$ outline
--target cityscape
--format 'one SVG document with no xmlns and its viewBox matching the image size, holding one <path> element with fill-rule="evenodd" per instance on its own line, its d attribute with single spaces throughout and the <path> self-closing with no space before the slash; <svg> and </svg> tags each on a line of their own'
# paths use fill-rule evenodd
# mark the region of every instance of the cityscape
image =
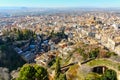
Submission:
<svg viewBox="0 0 120 80">
<path fill-rule="evenodd" d="M 89 0 L 83 1 L 79 1 L 77 0 L 69 2 L 68 0 L 55 1 L 55 0 L 38 1 L 38 0 L 35 1 L 31 0 L 30 4 L 25 1 L 22 0 L 17 2 L 17 0 L 13 0 L 9 1 L 5 0 L 6 1 L 0 1 L 0 80 L 120 80 L 120 7 L 119 0 L 107 2 L 108 0 L 104 1 L 102 0 L 98 0 L 98 2 L 95 0 L 87 1 Z"/>
</svg>

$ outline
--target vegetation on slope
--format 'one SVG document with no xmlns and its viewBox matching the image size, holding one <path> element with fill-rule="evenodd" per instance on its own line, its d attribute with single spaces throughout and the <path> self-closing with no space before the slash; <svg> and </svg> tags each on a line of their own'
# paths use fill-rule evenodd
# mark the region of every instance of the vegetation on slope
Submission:
<svg viewBox="0 0 120 80">
<path fill-rule="evenodd" d="M 19 77 L 18 76 L 17 80 L 48 80 L 48 74 L 47 69 L 46 69 L 43 67 L 37 65 L 33 65 L 27 64 L 23 66 L 20 70 Z"/>
<path fill-rule="evenodd" d="M 14 50 L 11 46 L 5 45 L 1 45 L 0 48 L 0 66 L 3 67 L 9 68 L 10 72 L 11 71 L 18 68 L 19 67 L 21 67 L 25 62 Z"/>
</svg>

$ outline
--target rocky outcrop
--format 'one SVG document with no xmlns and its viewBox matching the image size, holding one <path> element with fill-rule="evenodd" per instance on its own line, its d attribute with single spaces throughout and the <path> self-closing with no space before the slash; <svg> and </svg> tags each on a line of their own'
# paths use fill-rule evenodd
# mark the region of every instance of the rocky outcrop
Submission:
<svg viewBox="0 0 120 80">
<path fill-rule="evenodd" d="M 0 80 L 10 80 L 10 78 L 9 69 L 7 68 L 0 67 Z"/>
</svg>

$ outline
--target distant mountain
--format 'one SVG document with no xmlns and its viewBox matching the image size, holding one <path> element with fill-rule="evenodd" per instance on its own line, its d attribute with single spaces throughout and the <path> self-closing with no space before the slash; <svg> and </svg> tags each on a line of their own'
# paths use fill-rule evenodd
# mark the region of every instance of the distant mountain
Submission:
<svg viewBox="0 0 120 80">
<path fill-rule="evenodd" d="M 0 7 L 0 9 L 7 9 L 5 10 L 14 9 L 27 9 L 27 7 Z"/>
</svg>

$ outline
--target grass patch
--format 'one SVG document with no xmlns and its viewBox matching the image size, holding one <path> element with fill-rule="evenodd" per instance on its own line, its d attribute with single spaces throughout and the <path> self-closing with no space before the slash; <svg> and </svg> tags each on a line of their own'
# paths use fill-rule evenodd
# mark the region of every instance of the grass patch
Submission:
<svg viewBox="0 0 120 80">
<path fill-rule="evenodd" d="M 115 70 L 119 70 L 120 63 L 115 62 L 110 60 L 104 59 L 96 59 L 94 60 L 93 60 L 87 63 L 87 65 L 92 66 L 90 67 L 94 66 L 92 67 L 97 66 L 105 66 L 111 68 Z"/>
<path fill-rule="evenodd" d="M 67 72 L 68 79 L 67 77 L 68 80 L 72 80 L 76 79 L 78 74 L 77 74 L 79 66 L 80 65 L 74 65 L 72 66 L 71 66 Z"/>
</svg>

